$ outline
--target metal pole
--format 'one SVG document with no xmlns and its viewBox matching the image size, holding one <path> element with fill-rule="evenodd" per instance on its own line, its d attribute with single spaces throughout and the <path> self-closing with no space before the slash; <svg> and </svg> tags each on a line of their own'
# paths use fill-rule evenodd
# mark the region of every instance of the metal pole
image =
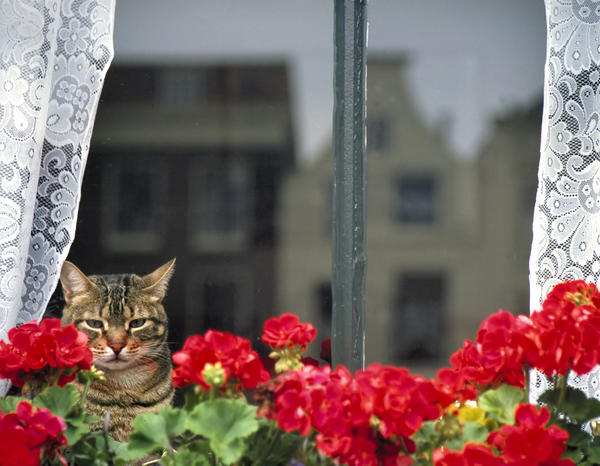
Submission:
<svg viewBox="0 0 600 466">
<path fill-rule="evenodd" d="M 366 150 L 365 127 L 366 106 L 365 102 L 367 17 L 367 0 L 335 0 L 334 13 L 334 90 L 333 135 L 334 163 L 333 173 L 332 284 L 333 307 L 332 328 L 332 353 L 334 367 L 341 363 L 353 371 L 364 368 L 365 317 L 364 296 L 366 267 L 365 236 L 365 158 Z"/>
</svg>

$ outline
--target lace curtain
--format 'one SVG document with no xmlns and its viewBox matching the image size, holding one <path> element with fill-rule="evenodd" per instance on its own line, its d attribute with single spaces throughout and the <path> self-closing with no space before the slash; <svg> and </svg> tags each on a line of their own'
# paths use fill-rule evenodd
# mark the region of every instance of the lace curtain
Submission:
<svg viewBox="0 0 600 466">
<path fill-rule="evenodd" d="M 547 23 L 547 46 L 540 164 L 538 175 L 538 188 L 533 225 L 533 240 L 530 266 L 531 310 L 539 309 L 546 294 L 558 282 L 569 279 L 579 279 L 599 283 L 600 267 L 600 0 L 545 0 Z M 600 367 L 587 375 L 571 377 L 570 383 L 586 392 L 590 396 L 600 398 Z M 536 373 L 532 379 L 531 394 L 535 398 L 548 387 L 548 382 L 542 373 Z"/>
<path fill-rule="evenodd" d="M 94 118 L 104 77 L 113 55 L 112 35 L 115 0 L 0 0 L 0 338 L 4 338 L 8 329 L 19 323 L 40 318 L 58 281 L 60 267 L 67 254 L 74 235 L 82 178 L 88 152 Z"/>
</svg>

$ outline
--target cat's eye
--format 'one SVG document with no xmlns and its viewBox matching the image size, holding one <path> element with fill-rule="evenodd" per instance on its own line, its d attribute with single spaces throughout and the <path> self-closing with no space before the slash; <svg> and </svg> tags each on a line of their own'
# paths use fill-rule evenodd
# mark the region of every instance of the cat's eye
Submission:
<svg viewBox="0 0 600 466">
<path fill-rule="evenodd" d="M 137 328 L 141 327 L 146 323 L 146 319 L 135 319 L 131 321 L 130 320 L 129 327 L 132 328 Z"/>
<path fill-rule="evenodd" d="M 92 328 L 97 329 L 103 328 L 103 322 L 100 320 L 87 320 L 85 321 L 88 326 Z"/>
</svg>

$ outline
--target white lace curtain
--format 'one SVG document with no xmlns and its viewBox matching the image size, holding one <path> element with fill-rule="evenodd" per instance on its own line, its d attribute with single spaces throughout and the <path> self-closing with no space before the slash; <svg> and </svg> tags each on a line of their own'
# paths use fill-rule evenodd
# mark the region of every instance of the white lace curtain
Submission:
<svg viewBox="0 0 600 466">
<path fill-rule="evenodd" d="M 96 110 L 105 74 L 113 55 L 112 35 L 113 31 L 114 0 L 0 0 L 0 338 L 4 338 L 8 329 L 19 323 L 40 318 L 58 281 L 60 267 L 67 254 L 74 235 L 82 179 Z"/>
<path fill-rule="evenodd" d="M 533 226 L 533 240 L 530 264 L 531 310 L 539 309 L 546 294 L 558 282 L 569 279 L 579 279 L 599 283 L 600 271 L 600 0 L 545 0 L 547 23 L 547 42 L 540 166 L 538 176 L 538 187 Z M 585 391 L 590 396 L 600 398 L 600 367 L 587 375 L 571 377 L 570 383 Z M 547 382 L 543 374 L 535 374 L 531 395 L 535 397 L 547 388 Z"/>
</svg>

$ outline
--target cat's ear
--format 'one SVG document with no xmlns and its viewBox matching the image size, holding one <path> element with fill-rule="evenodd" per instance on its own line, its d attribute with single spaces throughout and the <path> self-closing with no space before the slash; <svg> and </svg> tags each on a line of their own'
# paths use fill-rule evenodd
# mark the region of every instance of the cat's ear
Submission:
<svg viewBox="0 0 600 466">
<path fill-rule="evenodd" d="M 174 258 L 164 264 L 151 273 L 142 277 L 143 280 L 147 287 L 141 291 L 148 293 L 151 297 L 153 301 L 159 302 L 163 300 L 167 291 L 169 281 L 174 272 L 176 259 Z"/>
<path fill-rule="evenodd" d="M 72 301 L 73 297 L 88 293 L 93 290 L 97 289 L 97 287 L 83 272 L 72 263 L 68 261 L 65 261 L 61 269 L 60 275 L 60 279 L 65 300 L 68 304 Z"/>
</svg>

